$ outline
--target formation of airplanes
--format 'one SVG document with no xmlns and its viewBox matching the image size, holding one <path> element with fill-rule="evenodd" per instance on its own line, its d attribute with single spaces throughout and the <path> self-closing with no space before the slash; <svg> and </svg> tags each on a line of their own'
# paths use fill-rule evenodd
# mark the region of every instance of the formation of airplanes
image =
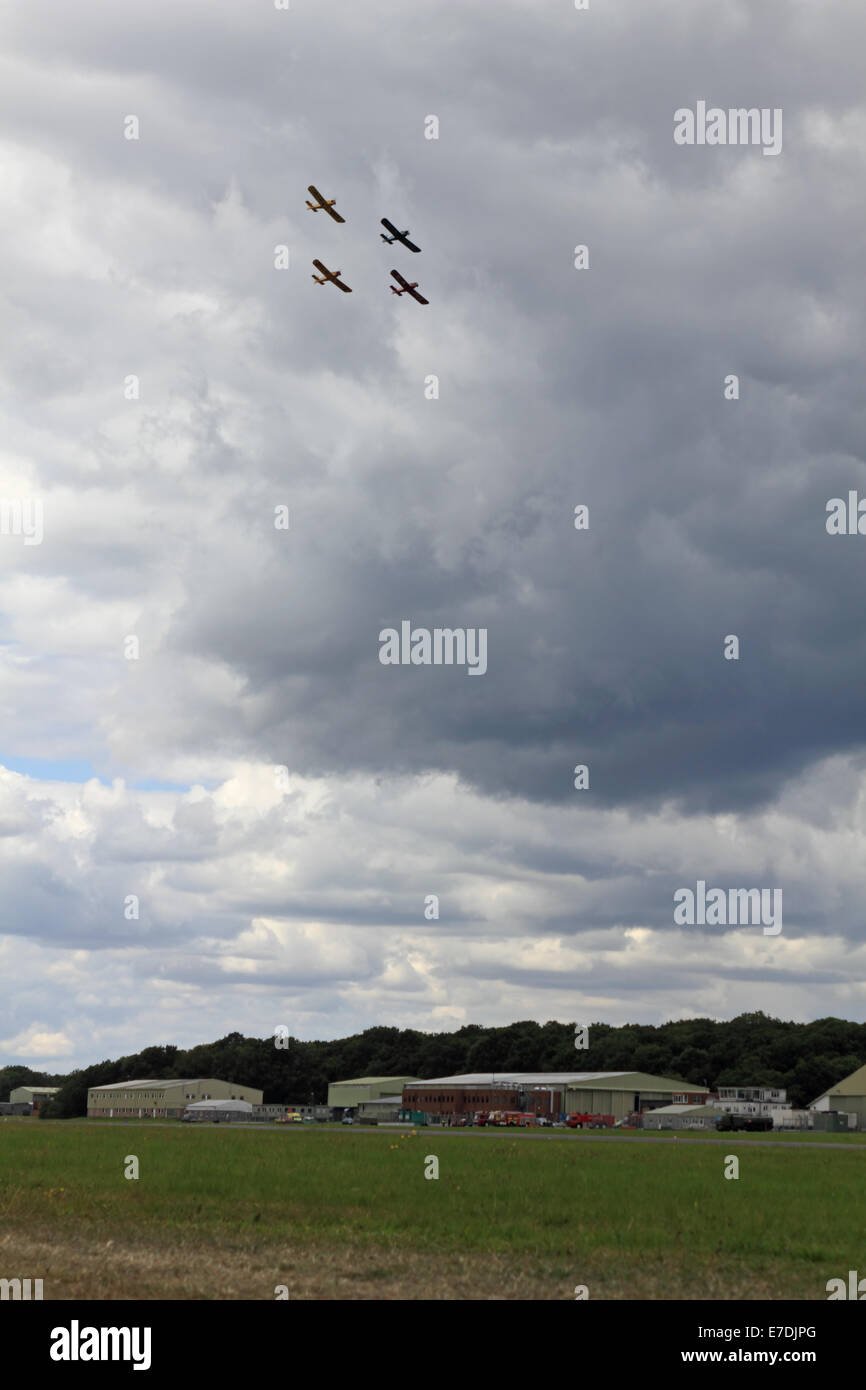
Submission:
<svg viewBox="0 0 866 1390">
<path fill-rule="evenodd" d="M 345 218 L 336 211 L 336 199 L 325 199 L 315 186 L 309 185 L 308 191 L 316 202 L 306 201 L 306 207 L 313 212 L 324 211 L 337 223 L 345 223 Z M 397 241 L 412 253 L 419 253 L 421 248 L 409 240 L 409 228 L 401 232 L 388 218 L 381 218 L 381 225 L 386 228 L 386 233 L 380 233 L 381 239 L 390 245 Z M 317 258 L 312 263 L 321 274 L 311 276 L 318 285 L 330 283 L 346 293 L 352 293 L 351 287 L 341 280 L 341 270 L 331 271 Z M 417 292 L 418 281 L 408 282 L 395 268 L 390 272 L 400 288 L 390 285 L 391 292 L 399 297 L 406 293 L 421 305 L 428 305 L 429 301 Z"/>
</svg>

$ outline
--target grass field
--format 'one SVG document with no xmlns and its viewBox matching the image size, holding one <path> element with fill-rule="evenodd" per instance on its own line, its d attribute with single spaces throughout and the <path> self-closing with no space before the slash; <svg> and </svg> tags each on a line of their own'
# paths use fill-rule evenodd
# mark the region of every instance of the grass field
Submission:
<svg viewBox="0 0 866 1390">
<path fill-rule="evenodd" d="M 587 1285 L 590 1298 L 771 1298 L 826 1299 L 826 1280 L 866 1266 L 861 1228 L 863 1156 L 846 1144 L 832 1151 L 752 1146 L 744 1135 L 715 1146 L 554 1141 L 517 1133 L 483 1137 L 435 1132 L 252 1131 L 222 1127 L 83 1126 L 40 1122 L 0 1124 L 0 1277 L 43 1278 L 45 1298 L 273 1298 L 275 1285 L 287 1284 L 291 1298 L 573 1299 L 575 1285 Z M 739 1154 L 740 1177 L 724 1179 L 725 1154 Z M 427 1155 L 439 1157 L 439 1180 L 424 1178 Z M 128 1154 L 139 1158 L 139 1179 L 123 1177 Z"/>
</svg>

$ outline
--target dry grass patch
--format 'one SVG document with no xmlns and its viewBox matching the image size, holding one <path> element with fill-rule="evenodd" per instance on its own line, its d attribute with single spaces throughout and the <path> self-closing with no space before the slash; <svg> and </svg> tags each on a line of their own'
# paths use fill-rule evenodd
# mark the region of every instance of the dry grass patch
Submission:
<svg viewBox="0 0 866 1390">
<path fill-rule="evenodd" d="M 184 1241 L 170 1245 L 150 1241 L 95 1238 L 84 1233 L 42 1231 L 9 1231 L 0 1238 L 0 1261 L 6 1270 L 25 1271 L 44 1280 L 45 1298 L 64 1300 L 274 1300 L 277 1285 L 287 1285 L 291 1300 L 348 1300 L 571 1301 L 576 1284 L 586 1284 L 592 1299 L 634 1300 L 707 1299 L 739 1300 L 826 1297 L 810 1283 L 792 1295 L 789 1272 L 745 1270 L 739 1262 L 725 1259 L 711 1269 L 664 1258 L 633 1266 L 614 1250 L 598 1250 L 582 1269 L 569 1268 L 564 1261 L 523 1254 L 463 1254 L 363 1248 L 288 1247 Z"/>
</svg>

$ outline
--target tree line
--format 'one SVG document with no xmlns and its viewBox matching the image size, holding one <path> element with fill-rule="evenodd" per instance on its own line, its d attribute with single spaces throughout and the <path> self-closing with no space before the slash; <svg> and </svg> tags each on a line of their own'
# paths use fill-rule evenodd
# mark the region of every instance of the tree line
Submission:
<svg viewBox="0 0 866 1390">
<path fill-rule="evenodd" d="M 183 1050 L 173 1045 L 148 1047 L 139 1052 L 58 1076 L 19 1066 L 0 1067 L 0 1098 L 19 1085 L 58 1085 L 61 1091 L 41 1112 L 47 1118 L 85 1115 L 88 1087 L 127 1080 L 211 1077 L 262 1089 L 266 1103 L 325 1103 L 329 1082 L 364 1076 L 412 1076 L 422 1079 L 465 1072 L 528 1071 L 639 1071 L 714 1090 L 720 1086 L 753 1085 L 784 1087 L 795 1107 L 803 1107 L 866 1061 L 866 1025 L 829 1017 L 805 1024 L 783 1021 L 754 1011 L 725 1022 L 699 1018 L 660 1024 L 588 1024 L 587 1048 L 576 1049 L 576 1023 L 523 1021 L 496 1028 L 470 1024 L 454 1032 L 430 1033 L 392 1027 L 374 1027 L 347 1038 L 324 1041 L 285 1039 L 245 1037 L 239 1032 Z"/>
</svg>

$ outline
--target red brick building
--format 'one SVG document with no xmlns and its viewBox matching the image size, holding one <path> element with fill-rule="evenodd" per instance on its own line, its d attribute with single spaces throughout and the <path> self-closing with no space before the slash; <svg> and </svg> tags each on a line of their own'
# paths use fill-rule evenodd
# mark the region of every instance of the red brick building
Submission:
<svg viewBox="0 0 866 1390">
<path fill-rule="evenodd" d="M 659 1077 L 636 1071 L 600 1072 L 504 1072 L 464 1074 L 403 1083 L 402 1102 L 404 1110 L 420 1112 L 434 1119 L 455 1120 L 465 1116 L 471 1118 L 480 1111 L 509 1110 L 557 1119 L 571 1112 L 611 1115 L 623 1121 L 627 1116 L 672 1103 L 674 1095 L 692 1095 L 704 1093 L 685 1079 Z"/>
<path fill-rule="evenodd" d="M 511 1075 L 498 1082 L 494 1075 L 470 1077 L 440 1078 L 425 1082 L 421 1081 L 404 1086 L 402 1097 L 404 1108 L 450 1119 L 466 1116 L 472 1117 L 478 1112 L 496 1110 L 514 1110 L 557 1119 L 564 1102 L 564 1088 L 545 1084 L 538 1077 L 528 1084 Z"/>
</svg>

